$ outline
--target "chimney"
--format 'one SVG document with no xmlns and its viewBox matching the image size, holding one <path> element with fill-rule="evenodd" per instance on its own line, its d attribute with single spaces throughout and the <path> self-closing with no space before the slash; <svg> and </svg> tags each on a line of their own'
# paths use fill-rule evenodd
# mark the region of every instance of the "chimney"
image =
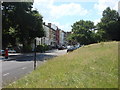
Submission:
<svg viewBox="0 0 120 90">
<path fill-rule="evenodd" d="M 51 29 L 51 23 L 48 23 L 48 25 Z"/>
</svg>

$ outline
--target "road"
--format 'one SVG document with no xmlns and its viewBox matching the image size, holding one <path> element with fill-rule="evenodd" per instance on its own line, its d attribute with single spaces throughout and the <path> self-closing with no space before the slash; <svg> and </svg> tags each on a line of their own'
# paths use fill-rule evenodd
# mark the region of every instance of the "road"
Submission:
<svg viewBox="0 0 120 90">
<path fill-rule="evenodd" d="M 15 81 L 29 73 L 30 73 L 34 70 L 33 67 L 34 61 L 33 63 L 34 54 L 25 54 L 21 55 L 13 56 L 10 57 L 15 58 L 15 60 L 9 61 L 4 61 L 0 62 L 1 64 L 2 62 L 2 83 L 3 87 Z M 44 53 L 37 53 L 37 66 L 38 66 L 47 61 L 47 59 L 52 58 L 56 56 L 60 56 L 61 55 L 66 54 L 66 50 L 52 50 L 48 51 Z"/>
</svg>

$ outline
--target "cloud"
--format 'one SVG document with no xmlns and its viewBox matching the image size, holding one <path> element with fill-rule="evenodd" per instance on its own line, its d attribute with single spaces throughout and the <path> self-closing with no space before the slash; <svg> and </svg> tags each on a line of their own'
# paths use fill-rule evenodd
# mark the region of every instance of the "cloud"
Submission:
<svg viewBox="0 0 120 90">
<path fill-rule="evenodd" d="M 50 11 L 50 7 L 53 5 L 54 1 L 55 0 L 49 0 L 49 3 L 48 0 L 34 0 L 33 8 L 38 10 L 40 13 L 41 15 L 42 13 L 42 15 L 45 19 L 48 18 L 49 20 L 50 16 L 49 15 Z"/>
<path fill-rule="evenodd" d="M 71 3 L 69 4 L 64 4 L 57 6 L 51 6 L 51 9 L 50 13 L 52 17 L 59 18 L 65 16 L 75 16 L 73 15 L 78 16 L 78 15 L 82 16 L 86 15 L 88 12 L 86 9 L 82 8 L 80 4 Z"/>
<path fill-rule="evenodd" d="M 55 27 L 56 26 L 60 29 L 66 31 L 71 31 L 71 24 L 70 23 L 62 24 L 58 23 L 60 22 L 54 21 L 44 20 L 44 23 L 45 21 L 47 26 L 48 23 L 52 23 Z"/>
<path fill-rule="evenodd" d="M 62 18 L 62 19 L 66 17 L 64 16 L 74 16 L 72 17 L 79 16 L 83 16 L 89 13 L 88 12 L 88 11 L 81 6 L 80 4 L 74 3 L 69 3 L 65 4 L 61 3 L 60 5 L 55 5 L 55 0 L 48 0 L 50 1 L 46 0 L 35 0 L 33 5 L 34 9 L 36 8 L 40 13 L 43 17 L 44 22 L 51 23 L 55 24 L 56 25 L 61 29 L 66 31 L 70 31 L 71 29 L 71 23 L 67 22 L 68 23 L 61 23 L 58 21 L 57 20 Z"/>
<path fill-rule="evenodd" d="M 120 0 L 98 0 L 98 1 L 94 6 L 95 9 L 97 9 L 99 14 L 103 14 L 102 13 L 107 7 L 111 7 L 110 8 L 115 10 L 118 11 L 118 1 Z"/>
<path fill-rule="evenodd" d="M 96 25 L 100 22 L 100 18 L 93 20 L 94 24 L 95 25 Z"/>
<path fill-rule="evenodd" d="M 44 15 L 42 16 L 49 17 L 50 17 L 54 19 L 55 18 L 56 19 L 60 18 L 64 16 L 68 16 L 69 14 L 69 16 L 78 15 L 83 16 L 87 14 L 89 12 L 87 10 L 83 8 L 80 4 L 71 3 L 67 4 L 62 4 L 58 6 L 59 5 L 54 5 L 55 1 L 56 0 L 49 0 L 49 3 L 48 0 L 35 0 L 34 3 L 34 8 L 38 8 L 38 12 L 39 11 Z"/>
<path fill-rule="evenodd" d="M 98 0 L 52 0 L 55 2 L 96 2 Z M 47 2 L 45 1 L 49 2 L 51 1 L 45 0 L 35 0 L 34 1 L 39 2 L 43 1 L 41 2 Z"/>
</svg>

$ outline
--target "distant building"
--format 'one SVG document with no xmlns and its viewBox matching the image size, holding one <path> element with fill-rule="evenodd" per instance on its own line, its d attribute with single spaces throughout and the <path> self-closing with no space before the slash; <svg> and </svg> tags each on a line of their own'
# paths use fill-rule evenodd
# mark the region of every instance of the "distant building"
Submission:
<svg viewBox="0 0 120 90">
<path fill-rule="evenodd" d="M 64 45 L 68 45 L 67 36 L 68 38 L 67 32 L 64 32 Z"/>
<path fill-rule="evenodd" d="M 118 3 L 118 11 L 120 17 L 120 0 Z"/>
<path fill-rule="evenodd" d="M 49 33 L 50 37 L 50 40 L 51 44 L 49 44 L 53 47 L 56 47 L 57 43 L 56 38 L 56 32 L 57 26 L 53 25 L 55 24 L 48 23 L 48 25 L 50 29 L 50 35 Z"/>
<path fill-rule="evenodd" d="M 40 38 L 36 38 L 36 44 L 39 45 L 44 44 L 49 45 L 53 47 L 56 47 L 60 45 L 67 45 L 67 38 L 66 40 L 68 33 L 69 32 L 65 32 L 57 27 L 57 26 L 51 23 L 47 23 L 49 24 L 47 26 L 44 22 L 43 27 L 43 28 L 45 32 L 45 37 Z"/>
<path fill-rule="evenodd" d="M 57 26 L 56 35 L 56 44 L 59 45 L 60 43 L 60 30 Z"/>
<path fill-rule="evenodd" d="M 49 38 L 50 34 L 50 29 L 47 25 L 43 24 L 43 28 L 45 32 L 45 37 L 39 38 L 37 36 L 36 41 L 36 45 L 47 44 L 45 45 L 50 45 L 50 36 Z"/>
</svg>

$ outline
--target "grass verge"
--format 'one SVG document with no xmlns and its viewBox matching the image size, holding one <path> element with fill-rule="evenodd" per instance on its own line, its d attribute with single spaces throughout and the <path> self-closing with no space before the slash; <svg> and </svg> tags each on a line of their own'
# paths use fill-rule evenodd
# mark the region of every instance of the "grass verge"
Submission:
<svg viewBox="0 0 120 90">
<path fill-rule="evenodd" d="M 11 84 L 6 87 L 9 88 L 117 88 L 118 86 L 118 42 L 103 42 L 101 43 L 88 45 L 80 48 L 77 50 L 68 54 L 58 57 L 49 60 L 30 74 Z"/>
</svg>

